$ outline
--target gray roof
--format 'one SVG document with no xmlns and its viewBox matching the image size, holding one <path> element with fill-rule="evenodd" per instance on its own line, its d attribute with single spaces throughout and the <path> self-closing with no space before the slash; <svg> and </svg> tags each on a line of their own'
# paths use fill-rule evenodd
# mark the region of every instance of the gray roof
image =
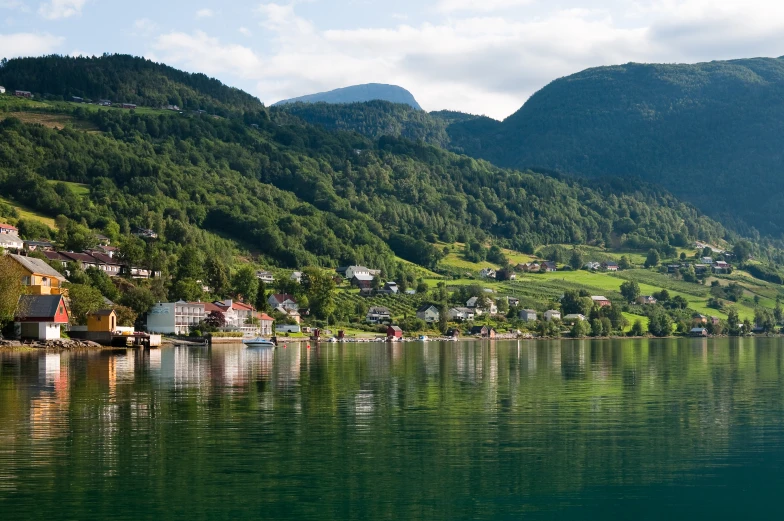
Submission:
<svg viewBox="0 0 784 521">
<path fill-rule="evenodd" d="M 32 273 L 43 275 L 54 278 L 62 282 L 66 282 L 66 278 L 49 265 L 48 263 L 40 259 L 32 257 L 28 257 L 17 255 L 11 255 L 11 257 L 26 269 Z"/>
<path fill-rule="evenodd" d="M 62 298 L 60 295 L 47 295 L 43 296 L 29 295 L 23 295 L 19 298 L 16 315 L 16 318 L 20 320 L 39 319 L 46 319 L 55 317 Z"/>
</svg>

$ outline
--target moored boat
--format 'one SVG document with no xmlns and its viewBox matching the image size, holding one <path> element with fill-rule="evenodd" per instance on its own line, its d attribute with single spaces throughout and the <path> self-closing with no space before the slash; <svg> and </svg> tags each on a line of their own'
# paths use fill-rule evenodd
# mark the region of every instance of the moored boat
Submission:
<svg viewBox="0 0 784 521">
<path fill-rule="evenodd" d="M 253 339 L 248 339 L 243 341 L 243 344 L 247 347 L 267 347 L 272 348 L 276 347 L 276 344 L 270 340 L 262 338 L 255 338 Z"/>
</svg>

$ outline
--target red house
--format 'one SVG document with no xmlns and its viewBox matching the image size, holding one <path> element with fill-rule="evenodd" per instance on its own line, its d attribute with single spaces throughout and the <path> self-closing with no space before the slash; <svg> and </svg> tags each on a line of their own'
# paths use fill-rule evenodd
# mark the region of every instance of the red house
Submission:
<svg viewBox="0 0 784 521">
<path fill-rule="evenodd" d="M 390 325 L 387 329 L 387 338 L 390 339 L 402 339 L 403 336 L 403 332 L 401 328 L 397 326 L 392 326 Z"/>
<path fill-rule="evenodd" d="M 32 98 L 32 93 L 28 91 L 15 90 L 15 96 L 20 97 L 28 98 Z"/>
<path fill-rule="evenodd" d="M 11 225 L 4 223 L 0 223 L 0 234 L 14 235 L 18 235 L 18 229 L 15 227 Z"/>
<path fill-rule="evenodd" d="M 18 336 L 23 339 L 46 340 L 52 340 L 59 339 L 61 335 L 60 329 L 62 324 L 69 324 L 69 314 L 63 295 L 22 295 L 18 302 L 15 320 L 15 328 Z"/>
<path fill-rule="evenodd" d="M 592 296 L 591 298 L 593 302 L 593 304 L 598 306 L 600 307 L 604 307 L 611 306 L 611 301 L 607 298 L 603 296 Z"/>
</svg>

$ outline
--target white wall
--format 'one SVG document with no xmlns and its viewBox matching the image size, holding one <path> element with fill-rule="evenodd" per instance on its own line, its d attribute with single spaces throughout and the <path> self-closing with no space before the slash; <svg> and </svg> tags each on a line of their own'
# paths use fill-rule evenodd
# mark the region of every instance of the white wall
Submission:
<svg viewBox="0 0 784 521">
<path fill-rule="evenodd" d="M 38 336 L 39 340 L 53 340 L 60 339 L 61 336 L 60 331 L 60 325 L 53 323 L 38 323 Z"/>
<path fill-rule="evenodd" d="M 157 303 L 150 311 L 147 316 L 147 330 L 151 332 L 169 334 L 175 334 L 175 303 Z"/>
</svg>

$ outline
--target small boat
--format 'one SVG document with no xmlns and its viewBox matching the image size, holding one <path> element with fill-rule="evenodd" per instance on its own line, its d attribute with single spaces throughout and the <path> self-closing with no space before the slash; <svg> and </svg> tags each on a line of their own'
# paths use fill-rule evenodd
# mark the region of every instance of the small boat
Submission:
<svg viewBox="0 0 784 521">
<path fill-rule="evenodd" d="M 328 342 L 331 343 L 337 343 L 338 341 L 338 339 L 334 337 L 331 337 Z"/>
<path fill-rule="evenodd" d="M 256 338 L 252 339 L 244 340 L 243 343 L 247 347 L 263 347 L 272 348 L 277 347 L 275 343 L 269 340 L 261 338 Z"/>
<path fill-rule="evenodd" d="M 420 335 L 418 339 L 420 341 L 426 342 L 429 341 L 429 337 L 425 335 Z"/>
</svg>

